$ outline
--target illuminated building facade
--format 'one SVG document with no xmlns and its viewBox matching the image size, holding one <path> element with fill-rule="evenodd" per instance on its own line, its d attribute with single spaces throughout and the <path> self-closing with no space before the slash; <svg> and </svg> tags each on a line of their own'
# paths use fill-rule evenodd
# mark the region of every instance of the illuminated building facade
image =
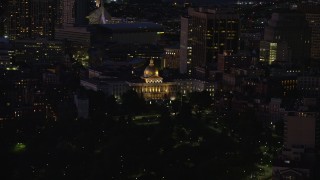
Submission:
<svg viewBox="0 0 320 180">
<path fill-rule="evenodd" d="M 56 4 L 55 6 L 56 1 L 52 0 L 45 0 L 41 1 L 35 0 L 18 0 L 20 1 L 13 0 L 9 0 L 8 5 L 8 9 L 6 13 L 7 20 L 5 22 L 6 35 L 12 40 L 18 39 L 31 38 L 35 38 L 39 37 L 44 38 L 53 39 L 54 35 L 55 16 Z"/>
<path fill-rule="evenodd" d="M 275 41 L 272 42 L 268 41 L 260 41 L 260 58 L 259 56 L 260 61 L 265 62 L 269 64 L 276 63 L 284 64 L 291 63 L 291 50 L 288 46 L 287 42 L 283 41 L 279 42 Z"/>
<path fill-rule="evenodd" d="M 201 8 L 197 9 L 189 8 L 188 13 L 189 19 L 184 22 L 185 26 L 189 25 L 188 26 L 188 31 L 183 30 L 183 33 L 189 33 L 188 36 L 183 36 L 190 40 L 187 48 L 187 56 L 189 55 L 188 48 L 192 50 L 191 57 L 191 68 L 199 67 L 207 70 L 211 69 L 215 69 L 214 67 L 217 62 L 218 56 L 219 53 L 223 53 L 225 51 L 229 51 L 234 53 L 238 53 L 240 42 L 239 40 L 240 32 L 239 15 L 231 11 L 219 9 L 220 10 L 207 9 Z M 188 64 L 189 60 L 185 61 L 185 55 L 183 62 Z M 182 40 L 186 42 L 186 39 Z"/>
<path fill-rule="evenodd" d="M 173 99 L 176 97 L 177 89 L 177 84 L 174 82 L 163 82 L 163 78 L 159 76 L 158 71 L 158 70 L 154 65 L 153 60 L 150 60 L 150 64 L 146 68 L 144 71 L 144 74 L 141 78 L 146 82 L 128 82 L 130 88 L 137 92 L 140 95 L 146 100 L 156 100 Z"/>
<path fill-rule="evenodd" d="M 8 9 L 7 14 L 8 19 L 6 22 L 6 32 L 9 38 L 12 40 L 19 38 L 24 38 L 28 37 L 29 32 L 30 18 L 29 20 L 30 9 L 28 0 L 24 0 L 18 1 L 10 0 L 8 5 Z"/>
<path fill-rule="evenodd" d="M 121 78 L 108 76 L 102 72 L 97 70 L 89 69 L 89 78 L 81 78 L 81 85 L 87 89 L 95 91 L 103 91 L 107 95 L 112 95 L 118 100 L 120 100 L 123 93 L 127 92 L 129 90 L 134 90 L 142 97 L 146 100 L 160 100 L 175 99 L 178 92 L 179 93 L 184 96 L 192 92 L 208 91 L 213 98 L 214 94 L 214 84 L 212 83 L 195 79 L 177 79 L 173 81 L 169 82 L 164 82 L 162 77 L 159 76 L 158 70 L 155 66 L 153 60 L 150 60 L 150 64 L 145 68 L 143 75 L 138 79 L 129 81 L 121 80 Z M 123 72 L 119 73 L 123 75 Z"/>
<path fill-rule="evenodd" d="M 56 8 L 56 4 L 54 0 L 31 0 L 30 16 L 31 20 L 30 28 L 31 32 L 31 38 L 35 38 L 39 37 L 43 38 L 52 39 L 54 38 L 55 14 Z"/>
</svg>

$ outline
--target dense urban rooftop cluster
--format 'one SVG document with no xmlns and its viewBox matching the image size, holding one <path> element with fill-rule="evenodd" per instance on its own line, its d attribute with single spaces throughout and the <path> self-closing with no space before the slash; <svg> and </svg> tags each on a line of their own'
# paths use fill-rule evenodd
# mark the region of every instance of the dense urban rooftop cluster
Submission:
<svg viewBox="0 0 320 180">
<path fill-rule="evenodd" d="M 228 1 L 224 2 L 176 0 L 155 1 L 141 0 L 94 1 L 90 0 L 6 0 L 0 2 L 0 149 L 2 170 L 0 179 L 320 179 L 320 127 L 320 2 L 295 0 L 289 1 Z"/>
</svg>

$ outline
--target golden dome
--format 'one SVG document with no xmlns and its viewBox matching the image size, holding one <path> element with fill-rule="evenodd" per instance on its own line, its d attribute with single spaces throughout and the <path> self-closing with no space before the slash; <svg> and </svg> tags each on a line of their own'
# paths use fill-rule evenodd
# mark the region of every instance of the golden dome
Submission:
<svg viewBox="0 0 320 180">
<path fill-rule="evenodd" d="M 149 65 L 145 68 L 143 77 L 146 78 L 154 77 L 155 75 L 157 78 L 158 74 L 158 71 L 156 67 L 155 67 L 152 59 L 151 58 Z"/>
</svg>

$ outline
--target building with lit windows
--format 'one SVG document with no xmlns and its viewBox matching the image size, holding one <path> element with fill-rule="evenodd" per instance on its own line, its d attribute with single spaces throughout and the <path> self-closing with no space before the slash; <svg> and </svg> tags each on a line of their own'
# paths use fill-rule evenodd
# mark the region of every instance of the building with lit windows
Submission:
<svg viewBox="0 0 320 180">
<path fill-rule="evenodd" d="M 214 83 L 204 81 L 195 79 L 177 79 L 171 82 L 163 82 L 163 78 L 159 76 L 157 68 L 154 65 L 152 60 L 150 60 L 150 64 L 145 68 L 144 74 L 141 78 L 146 82 L 142 83 L 135 83 L 129 82 L 129 86 L 139 94 L 140 94 L 147 100 L 156 100 L 171 99 L 175 99 L 178 92 L 179 93 L 184 96 L 185 96 L 193 92 L 197 92 L 208 91 L 213 98 L 214 94 Z"/>
<path fill-rule="evenodd" d="M 55 5 L 56 1 L 50 0 L 41 0 L 43 1 L 35 0 L 18 0 L 20 1 L 13 0 L 9 0 L 8 3 L 7 10 L 5 15 L 7 20 L 5 22 L 5 32 L 7 36 L 8 36 L 10 40 L 30 38 L 44 38 L 53 39 L 54 35 L 55 17 L 56 6 Z"/>
<path fill-rule="evenodd" d="M 269 64 L 277 63 L 282 64 L 287 64 L 291 63 L 291 51 L 288 45 L 285 41 L 280 42 L 274 41 L 275 42 L 265 41 L 260 41 L 260 55 L 259 57 L 260 61 L 265 62 Z"/>
<path fill-rule="evenodd" d="M 305 13 L 305 15 L 311 29 L 311 50 L 310 54 L 312 63 L 315 64 L 319 65 L 320 63 L 320 5 L 318 4 L 300 4 L 298 7 L 298 9 Z"/>
<path fill-rule="evenodd" d="M 13 47 L 15 51 L 13 56 L 13 60 L 16 62 L 37 63 L 49 63 L 62 61 L 64 58 L 64 51 L 65 51 L 63 42 L 57 41 L 51 41 L 44 39 L 38 39 L 34 40 L 16 40 L 13 45 Z"/>
<path fill-rule="evenodd" d="M 311 32 L 308 23 L 304 14 L 299 12 L 293 11 L 281 11 L 275 12 L 269 20 L 264 32 L 264 41 L 267 41 L 266 44 L 270 48 L 264 47 L 264 43 L 261 49 L 264 49 L 265 53 L 270 55 L 269 56 L 266 61 L 269 61 L 269 63 L 277 59 L 281 59 L 280 57 L 276 57 L 278 47 L 280 42 L 286 42 L 288 47 L 290 50 L 292 63 L 296 65 L 303 65 L 308 64 L 310 56 Z M 287 52 L 283 51 L 285 54 Z"/>
<path fill-rule="evenodd" d="M 314 174 L 316 163 L 316 149 L 319 144 L 319 139 L 318 132 L 319 134 L 318 124 L 319 114 L 316 112 L 301 110 L 296 111 L 290 111 L 285 113 L 284 118 L 284 148 L 278 158 L 274 162 L 272 177 L 274 179 L 314 179 Z M 305 110 L 308 107 L 304 107 Z"/>
<path fill-rule="evenodd" d="M 269 94 L 274 97 L 283 97 L 296 92 L 297 88 L 297 79 L 300 73 L 300 70 L 294 69 L 281 69 L 274 68 L 270 69 L 270 76 L 267 81 L 268 87 L 268 94 Z"/>
<path fill-rule="evenodd" d="M 177 86 L 175 82 L 163 82 L 163 78 L 159 76 L 158 70 L 154 65 L 153 60 L 150 60 L 150 65 L 145 68 L 143 76 L 140 78 L 145 82 L 128 82 L 129 87 L 135 91 L 145 99 L 148 100 L 155 100 L 174 99 L 176 96 L 177 90 Z"/>
<path fill-rule="evenodd" d="M 247 68 L 254 64 L 254 57 L 250 56 L 252 55 L 242 54 L 234 54 L 226 52 L 222 53 L 224 54 L 218 54 L 217 70 L 223 72 L 230 72 L 231 70 L 231 68 Z"/>
<path fill-rule="evenodd" d="M 199 67 L 205 70 L 216 69 L 216 65 L 219 53 L 223 53 L 225 51 L 229 51 L 234 53 L 238 52 L 240 46 L 239 35 L 240 37 L 240 32 L 239 15 L 234 12 L 230 10 L 224 9 L 210 9 L 200 8 L 196 9 L 192 8 L 189 8 L 188 13 L 189 18 L 184 18 L 182 23 L 181 38 L 182 36 L 181 43 L 182 41 L 181 47 L 185 49 L 181 52 L 185 54 L 181 56 L 181 64 L 181 68 L 185 73 L 185 67 L 188 67 L 188 61 L 191 65 L 191 69 L 195 68 L 200 70 Z M 191 57 L 191 63 L 188 59 L 189 53 L 188 48 L 192 50 Z"/>
<path fill-rule="evenodd" d="M 74 59 L 82 64 L 82 65 L 87 66 L 89 65 L 89 56 L 88 51 L 90 47 L 90 33 L 87 29 L 86 25 L 88 24 L 88 19 L 85 17 L 89 14 L 91 7 L 95 4 L 91 1 L 81 0 L 77 1 L 73 0 L 61 0 L 58 6 L 59 8 L 55 32 L 55 39 L 66 42 L 70 51 Z"/>
<path fill-rule="evenodd" d="M 98 70 L 89 70 L 88 78 L 81 78 L 81 85 L 87 89 L 90 89 L 96 91 L 103 91 L 107 95 L 113 95 L 116 99 L 120 100 L 123 93 L 127 92 L 129 90 L 134 90 L 142 97 L 146 100 L 160 100 L 175 99 L 178 93 L 184 96 L 192 92 L 197 92 L 206 91 L 210 92 L 210 96 L 214 96 L 214 84 L 212 83 L 195 79 L 177 79 L 173 81 L 169 81 L 165 82 L 161 76 L 159 76 L 159 72 L 154 64 L 153 60 L 150 60 L 150 64 L 145 68 L 143 74 L 140 78 L 136 79 L 128 80 L 122 80 L 122 78 L 117 77 L 113 76 L 108 76 L 104 73 Z M 120 72 L 120 75 L 126 73 L 124 72 Z M 123 79 L 129 79 L 127 77 Z"/>
<path fill-rule="evenodd" d="M 118 100 L 120 100 L 123 93 L 127 92 L 129 89 L 129 87 L 126 81 L 113 77 L 108 77 L 100 76 L 98 77 L 94 77 L 85 79 L 81 79 L 80 84 L 87 89 L 95 91 L 101 91 L 105 93 L 108 96 L 112 95 L 113 96 Z"/>
<path fill-rule="evenodd" d="M 205 91 L 209 92 L 212 97 L 214 96 L 214 90 L 215 92 L 214 86 L 215 88 L 214 83 L 209 82 L 196 79 L 177 79 L 173 81 L 176 82 L 178 87 L 178 93 L 179 91 L 181 95 L 185 96 L 193 92 L 200 92 Z"/>
<path fill-rule="evenodd" d="M 90 34 L 85 27 L 75 27 L 66 25 L 62 27 L 58 28 L 55 29 L 55 39 L 57 40 L 64 41 L 68 43 L 68 47 L 73 56 L 74 59 L 80 62 L 83 65 L 88 67 L 89 57 L 88 51 L 90 47 Z"/>
<path fill-rule="evenodd" d="M 162 68 L 179 69 L 180 61 L 180 49 L 178 48 L 165 48 L 164 51 L 165 51 L 164 54 L 162 61 Z"/>
<path fill-rule="evenodd" d="M 189 28 L 190 24 L 190 19 L 187 15 L 187 17 L 182 16 L 181 18 L 181 22 L 180 41 L 180 73 L 183 74 L 191 74 L 191 61 L 192 47 L 190 46 L 191 44 L 190 33 L 191 29 Z"/>
<path fill-rule="evenodd" d="M 304 97 L 312 97 L 319 98 L 320 96 L 320 76 L 316 74 L 312 75 L 309 75 L 301 76 L 297 78 L 297 82 L 298 90 L 302 93 Z"/>
<path fill-rule="evenodd" d="M 2 38 L 0 38 L 0 67 L 6 67 L 11 65 L 12 64 L 11 59 L 10 53 L 11 49 L 11 46 L 8 39 Z"/>
<path fill-rule="evenodd" d="M 29 0 L 23 0 L 19 1 L 9 0 L 7 9 L 8 8 L 6 16 L 8 18 L 5 25 L 5 32 L 8 37 L 12 40 L 19 38 L 27 38 L 30 30 L 29 28 L 30 22 L 29 16 L 30 12 L 29 4 Z"/>
</svg>

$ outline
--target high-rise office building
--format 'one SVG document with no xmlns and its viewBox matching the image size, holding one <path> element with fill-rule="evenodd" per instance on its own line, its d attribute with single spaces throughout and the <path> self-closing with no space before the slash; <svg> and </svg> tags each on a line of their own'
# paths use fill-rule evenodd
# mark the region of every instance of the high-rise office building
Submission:
<svg viewBox="0 0 320 180">
<path fill-rule="evenodd" d="M 165 48 L 164 50 L 165 52 L 162 61 L 162 68 L 179 69 L 180 52 L 180 49 L 175 47 L 171 47 L 173 48 Z"/>
<path fill-rule="evenodd" d="M 89 0 L 56 0 L 57 2 L 57 18 L 56 23 L 57 27 L 66 26 L 83 26 L 81 27 L 88 25 L 89 21 L 88 17 L 91 11 L 92 11 L 96 8 L 96 3 L 100 2 L 101 1 Z"/>
<path fill-rule="evenodd" d="M 187 19 L 183 19 L 185 25 L 180 33 L 188 33 L 187 35 L 183 35 L 182 38 L 188 38 L 180 41 L 184 43 L 187 41 L 188 45 L 182 44 L 182 47 L 187 48 L 187 51 L 182 51 L 182 53 L 188 53 L 186 54 L 181 54 L 182 58 L 184 64 L 189 62 L 191 64 L 190 68 L 201 68 L 205 70 L 216 69 L 216 65 L 219 53 L 223 53 L 225 51 L 236 53 L 239 49 L 239 33 L 240 29 L 239 22 L 239 15 L 235 13 L 231 10 L 223 9 L 207 9 L 201 8 L 197 9 L 189 8 L 188 12 L 189 18 Z M 191 56 L 191 62 L 187 57 L 187 61 L 185 60 L 187 56 Z M 188 52 L 188 47 L 191 51 L 192 48 L 192 53 Z"/>
<path fill-rule="evenodd" d="M 259 56 L 260 61 L 265 62 L 269 64 L 275 63 L 282 64 L 289 64 L 291 61 L 291 51 L 289 47 L 288 46 L 287 42 L 283 41 L 279 42 L 261 41 L 260 42 L 260 58 Z"/>
<path fill-rule="evenodd" d="M 87 30 L 88 19 L 87 17 L 91 9 L 94 8 L 95 4 L 93 0 L 60 0 L 58 4 L 58 14 L 56 26 L 55 31 L 55 39 L 58 40 L 68 41 L 68 45 L 67 47 L 77 61 L 80 61 L 83 65 L 87 66 L 89 57 L 88 52 L 90 45 L 90 34 Z"/>
<path fill-rule="evenodd" d="M 305 148 L 315 148 L 316 146 L 316 131 L 317 113 L 313 112 L 288 112 L 286 116 L 284 118 L 285 129 L 284 134 L 284 144 L 285 148 L 289 149 L 294 147 L 297 146 L 302 146 Z"/>
<path fill-rule="evenodd" d="M 253 64 L 254 64 L 254 59 L 251 55 L 247 54 L 242 54 L 238 53 L 238 54 L 225 53 L 223 54 L 219 54 L 218 57 L 217 70 L 222 72 L 229 73 L 230 73 L 232 68 L 246 68 Z"/>
<path fill-rule="evenodd" d="M 311 63 L 319 65 L 320 63 L 320 5 L 312 4 L 303 4 L 299 5 L 299 7 L 300 10 L 305 13 L 306 19 L 308 22 L 311 29 L 311 50 L 310 54 L 311 58 Z"/>
<path fill-rule="evenodd" d="M 15 51 L 14 56 L 13 58 L 15 62 L 24 62 L 29 64 L 44 63 L 48 63 L 48 64 L 62 61 L 64 58 L 64 50 L 65 50 L 63 42 L 59 41 L 54 41 L 43 39 L 39 39 L 31 40 L 25 39 L 27 40 L 15 40 L 13 44 L 13 47 Z"/>
<path fill-rule="evenodd" d="M 53 38 L 54 31 L 55 13 L 55 0 L 22 0 L 18 1 L 14 0 L 9 0 L 6 14 L 5 29 L 6 34 L 11 40 L 18 39 L 30 38 L 45 37 L 50 39 Z"/>
<path fill-rule="evenodd" d="M 265 28 L 264 40 L 271 43 L 277 43 L 285 41 L 287 44 L 289 49 L 291 49 L 291 53 L 292 63 L 296 65 L 307 65 L 310 57 L 310 45 L 311 41 L 310 34 L 310 29 L 303 13 L 298 12 L 294 11 L 284 10 L 285 11 L 274 12 L 266 27 Z"/>
<path fill-rule="evenodd" d="M 32 38 L 41 37 L 45 37 L 49 39 L 53 39 L 54 35 L 55 18 L 55 14 L 54 14 L 56 10 L 55 4 L 55 0 L 31 0 L 30 15 L 30 20 L 31 24 L 30 25 L 30 37 Z"/>
<path fill-rule="evenodd" d="M 6 27 L 6 32 L 9 38 L 12 40 L 19 38 L 26 38 L 29 36 L 30 28 L 29 30 L 30 20 L 30 11 L 29 0 L 20 0 L 22 1 L 9 0 L 8 8 L 6 16 L 7 16 Z"/>
<path fill-rule="evenodd" d="M 10 44 L 8 39 L 1 37 L 0 38 L 0 67 L 6 67 L 11 65 L 12 64 L 10 54 L 11 44 Z"/>
<path fill-rule="evenodd" d="M 284 144 L 282 152 L 278 156 L 274 161 L 273 168 L 272 179 L 315 179 L 316 155 L 318 150 L 319 144 L 319 113 L 317 112 L 307 110 L 316 108 L 316 99 L 308 98 L 310 99 L 303 99 L 302 101 L 304 105 L 300 107 L 297 111 L 289 111 L 285 113 L 284 118 Z"/>
<path fill-rule="evenodd" d="M 188 17 L 181 17 L 181 22 L 180 41 L 180 73 L 183 74 L 191 74 L 191 60 L 192 48 L 190 45 L 190 30 L 189 26 L 190 18 Z"/>
<path fill-rule="evenodd" d="M 75 0 L 63 0 L 62 15 L 62 21 L 64 25 L 67 24 L 72 24 L 72 26 L 75 22 L 75 10 L 74 8 Z"/>
</svg>

